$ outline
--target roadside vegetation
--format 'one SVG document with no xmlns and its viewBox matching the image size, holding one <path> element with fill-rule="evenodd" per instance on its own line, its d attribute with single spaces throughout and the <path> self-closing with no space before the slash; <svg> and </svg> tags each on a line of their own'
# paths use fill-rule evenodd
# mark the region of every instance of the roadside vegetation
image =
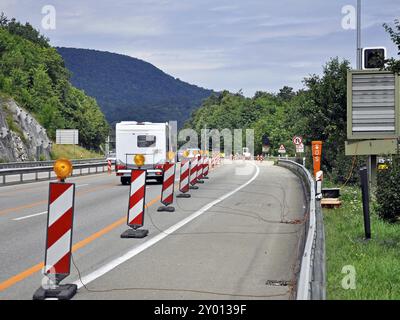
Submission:
<svg viewBox="0 0 400 320">
<path fill-rule="evenodd" d="M 28 23 L 22 24 L 13 19 L 9 19 L 1 12 L 0 17 L 0 95 L 4 97 L 11 97 L 22 107 L 31 112 L 43 127 L 47 129 L 50 138 L 54 140 L 56 129 L 66 129 L 71 128 L 80 130 L 80 139 L 85 147 L 98 148 L 105 141 L 109 128 L 104 116 L 95 100 L 71 85 L 69 71 L 65 68 L 63 60 L 54 47 L 50 46 L 49 41 Z"/>
<path fill-rule="evenodd" d="M 391 223 L 379 218 L 376 208 L 376 200 L 372 198 L 371 213 L 371 224 L 372 240 L 364 241 L 364 229 L 362 207 L 361 192 L 359 186 L 346 186 L 341 190 L 343 206 L 338 209 L 324 209 L 324 219 L 326 238 L 327 276 L 327 298 L 331 300 L 343 299 L 347 300 L 362 299 L 400 299 L 400 223 Z M 346 270 L 347 265 L 355 268 L 355 289 L 344 289 L 341 282 L 349 274 L 341 272 Z"/>
<path fill-rule="evenodd" d="M 81 159 L 100 158 L 104 158 L 104 154 L 99 153 L 95 151 L 88 150 L 80 146 L 66 145 L 59 145 L 55 144 L 52 146 L 51 157 L 54 160 L 61 158 L 74 159 Z"/>
</svg>

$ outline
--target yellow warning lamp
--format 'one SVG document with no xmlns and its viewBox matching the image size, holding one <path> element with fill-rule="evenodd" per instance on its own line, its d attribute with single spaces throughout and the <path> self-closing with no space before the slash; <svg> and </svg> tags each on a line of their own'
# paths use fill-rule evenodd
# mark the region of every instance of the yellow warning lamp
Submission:
<svg viewBox="0 0 400 320">
<path fill-rule="evenodd" d="M 145 162 L 145 156 L 142 154 L 138 154 L 134 156 L 134 161 L 135 163 L 139 168 L 143 166 Z"/>
<path fill-rule="evenodd" d="M 167 154 L 167 158 L 170 162 L 171 161 L 175 158 L 175 153 L 171 151 L 168 151 Z"/>
<path fill-rule="evenodd" d="M 190 151 L 186 150 L 183 152 L 183 156 L 186 158 L 188 158 L 190 153 L 188 152 Z"/>
<path fill-rule="evenodd" d="M 205 153 L 208 157 L 209 154 L 209 151 L 207 150 L 206 149 Z"/>
<path fill-rule="evenodd" d="M 196 150 L 195 151 L 194 149 L 193 154 L 195 157 L 198 153 L 198 151 Z"/>
<path fill-rule="evenodd" d="M 202 150 L 200 150 L 200 155 L 203 155 L 204 151 Z"/>
<path fill-rule="evenodd" d="M 64 180 L 72 174 L 72 171 L 73 167 L 71 161 L 67 159 L 63 158 L 56 160 L 54 164 L 53 169 L 57 177 L 60 181 L 64 182 Z"/>
</svg>

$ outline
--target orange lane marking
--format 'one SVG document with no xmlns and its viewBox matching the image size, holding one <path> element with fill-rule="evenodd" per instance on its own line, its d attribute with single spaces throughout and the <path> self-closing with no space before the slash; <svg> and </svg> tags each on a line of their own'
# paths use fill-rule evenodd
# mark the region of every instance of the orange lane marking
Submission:
<svg viewBox="0 0 400 320">
<path fill-rule="evenodd" d="M 31 207 L 39 206 L 39 205 L 47 203 L 47 200 L 42 200 L 44 201 L 41 201 L 33 203 L 30 204 L 17 207 L 5 209 L 0 211 L 0 215 L 2 215 L 10 212 L 23 210 L 24 209 L 33 208 Z"/>
<path fill-rule="evenodd" d="M 21 281 L 42 270 L 45 263 L 41 262 L 10 278 L 1 283 L 0 284 L 0 292 L 3 291 Z M 116 228 L 126 222 L 126 217 L 120 219 L 99 231 L 95 233 L 83 240 L 75 244 L 72 248 L 72 253 L 86 246 L 92 242 Z M 146 204 L 145 208 L 148 208 L 153 205 L 160 200 L 160 195 Z"/>
<path fill-rule="evenodd" d="M 11 212 L 19 211 L 24 209 L 28 209 L 34 207 L 44 204 L 47 204 L 48 200 L 46 200 L 48 199 L 44 200 L 25 205 L 20 206 L 12 208 L 5 209 L 0 211 L 0 215 L 2 215 Z M 81 196 L 92 192 L 97 191 L 108 188 L 108 187 L 116 185 L 114 184 L 107 184 L 107 185 L 94 188 L 84 191 L 78 192 L 77 191 L 76 196 Z"/>
<path fill-rule="evenodd" d="M 34 266 L 12 277 L 1 283 L 0 284 L 0 291 L 2 291 L 19 282 L 25 279 L 35 273 L 40 271 L 43 268 L 44 264 L 42 261 L 41 263 L 37 264 Z"/>
</svg>

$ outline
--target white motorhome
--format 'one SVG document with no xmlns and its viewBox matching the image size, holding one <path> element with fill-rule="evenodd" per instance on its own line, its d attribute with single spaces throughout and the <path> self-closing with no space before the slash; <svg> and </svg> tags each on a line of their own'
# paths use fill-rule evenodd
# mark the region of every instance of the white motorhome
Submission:
<svg viewBox="0 0 400 320">
<path fill-rule="evenodd" d="M 121 177 L 121 184 L 130 184 L 131 170 L 137 168 L 134 162 L 135 155 L 142 154 L 145 158 L 145 163 L 142 168 L 147 170 L 147 178 L 156 180 L 162 183 L 163 175 L 163 166 L 167 158 L 167 152 L 170 151 L 170 128 L 168 123 L 156 123 L 144 122 L 124 121 L 116 124 L 116 174 Z"/>
</svg>

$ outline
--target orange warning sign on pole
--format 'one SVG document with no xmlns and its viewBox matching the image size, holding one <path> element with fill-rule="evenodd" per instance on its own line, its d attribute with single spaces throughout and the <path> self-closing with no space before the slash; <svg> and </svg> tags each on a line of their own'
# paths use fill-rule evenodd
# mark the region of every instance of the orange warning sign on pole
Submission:
<svg viewBox="0 0 400 320">
<path fill-rule="evenodd" d="M 318 171 L 319 173 L 321 166 L 322 148 L 323 141 L 312 141 L 312 152 L 313 160 L 314 175 L 315 177 Z"/>
</svg>

